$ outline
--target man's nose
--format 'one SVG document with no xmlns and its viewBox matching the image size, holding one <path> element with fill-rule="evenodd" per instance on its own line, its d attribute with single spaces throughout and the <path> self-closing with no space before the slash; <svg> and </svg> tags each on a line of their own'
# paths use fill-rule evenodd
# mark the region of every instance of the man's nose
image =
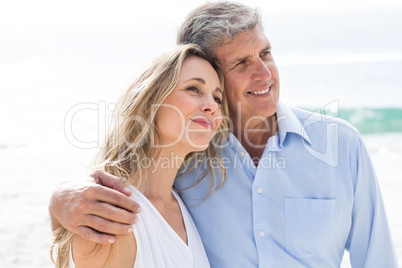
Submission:
<svg viewBox="0 0 402 268">
<path fill-rule="evenodd" d="M 252 79 L 257 81 L 261 80 L 266 81 L 270 79 L 271 77 L 271 73 L 267 65 L 263 60 L 259 59 L 256 63 L 256 65 L 254 71 L 252 75 Z"/>
</svg>

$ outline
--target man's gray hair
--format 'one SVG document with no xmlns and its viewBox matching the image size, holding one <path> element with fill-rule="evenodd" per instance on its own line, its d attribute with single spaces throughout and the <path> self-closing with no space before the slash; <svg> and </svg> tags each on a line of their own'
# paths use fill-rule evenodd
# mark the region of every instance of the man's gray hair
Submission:
<svg viewBox="0 0 402 268">
<path fill-rule="evenodd" d="M 221 46 L 226 43 L 231 41 L 235 38 L 237 34 L 251 30 L 258 25 L 262 29 L 263 29 L 261 17 L 259 10 L 244 5 L 240 3 L 230 2 L 219 2 L 215 3 L 207 3 L 197 8 L 190 13 L 182 24 L 178 32 L 177 41 L 178 44 L 186 44 L 191 43 L 199 45 L 206 53 L 212 55 L 214 49 Z"/>
</svg>

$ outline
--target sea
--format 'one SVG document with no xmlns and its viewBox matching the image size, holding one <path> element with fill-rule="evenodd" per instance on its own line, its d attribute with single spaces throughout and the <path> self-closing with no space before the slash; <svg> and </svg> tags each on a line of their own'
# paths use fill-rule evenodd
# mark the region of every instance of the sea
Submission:
<svg viewBox="0 0 402 268">
<path fill-rule="evenodd" d="M 130 27 L 124 21 L 110 25 L 106 23 L 98 25 L 86 18 L 86 13 L 71 13 L 83 17 L 77 24 L 72 16 L 72 28 L 69 23 L 60 24 L 56 15 L 52 15 L 58 27 L 39 28 L 25 18 L 26 31 L 21 27 L 10 30 L 1 28 L 0 47 L 0 215 L 0 267 L 8 268 L 17 267 L 53 267 L 49 253 L 51 234 L 48 213 L 49 198 L 54 188 L 61 182 L 87 177 L 90 163 L 101 144 L 117 99 L 128 86 L 135 72 L 148 60 L 174 46 L 174 36 L 181 20 L 169 18 L 164 22 L 150 24 L 151 30 L 145 32 L 143 24 Z M 384 32 L 373 26 L 371 44 L 369 31 L 361 31 L 355 27 L 349 31 L 343 26 L 343 32 L 334 31 L 323 38 L 306 31 L 305 24 L 300 26 L 296 20 L 293 24 L 288 21 L 285 28 L 271 22 L 273 51 L 279 69 L 281 88 L 281 100 L 289 105 L 341 118 L 349 122 L 359 130 L 368 149 L 378 177 L 399 262 L 402 261 L 402 42 L 395 32 L 401 30 L 393 24 L 402 22 L 391 12 L 384 15 Z M 334 18 L 327 20 L 321 18 L 317 22 L 310 18 L 308 26 L 317 25 L 316 32 L 332 29 Z M 347 251 L 341 267 L 350 267 Z M 156 32 L 165 23 L 165 30 Z M 341 19 L 351 19 L 349 13 Z M 52 16 L 42 12 L 43 16 Z"/>
</svg>

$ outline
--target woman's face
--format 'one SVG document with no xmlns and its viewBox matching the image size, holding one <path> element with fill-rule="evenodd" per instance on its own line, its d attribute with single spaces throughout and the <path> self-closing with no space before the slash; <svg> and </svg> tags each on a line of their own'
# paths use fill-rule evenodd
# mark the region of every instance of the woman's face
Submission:
<svg viewBox="0 0 402 268">
<path fill-rule="evenodd" d="M 156 119 L 156 124 L 160 131 L 161 137 L 161 147 L 173 149 L 174 147 L 187 153 L 206 149 L 215 132 L 222 122 L 222 115 L 220 105 L 222 98 L 222 91 L 217 73 L 213 68 L 208 61 L 196 56 L 189 56 L 184 61 L 182 67 L 179 80 L 177 86 L 162 104 L 158 111 Z"/>
</svg>

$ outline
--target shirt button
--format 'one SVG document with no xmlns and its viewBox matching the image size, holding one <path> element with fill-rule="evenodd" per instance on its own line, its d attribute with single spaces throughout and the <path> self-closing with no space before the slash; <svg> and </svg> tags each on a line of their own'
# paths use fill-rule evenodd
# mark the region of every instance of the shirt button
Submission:
<svg viewBox="0 0 402 268">
<path fill-rule="evenodd" d="M 240 154 L 243 158 L 245 155 L 246 154 L 242 151 L 240 151 Z"/>
<path fill-rule="evenodd" d="M 264 237 L 265 236 L 265 232 L 264 231 L 260 231 L 259 234 L 260 237 Z"/>
<path fill-rule="evenodd" d="M 258 187 L 260 188 L 257 188 L 257 193 L 261 194 L 263 192 L 263 188 L 262 187 Z"/>
</svg>

